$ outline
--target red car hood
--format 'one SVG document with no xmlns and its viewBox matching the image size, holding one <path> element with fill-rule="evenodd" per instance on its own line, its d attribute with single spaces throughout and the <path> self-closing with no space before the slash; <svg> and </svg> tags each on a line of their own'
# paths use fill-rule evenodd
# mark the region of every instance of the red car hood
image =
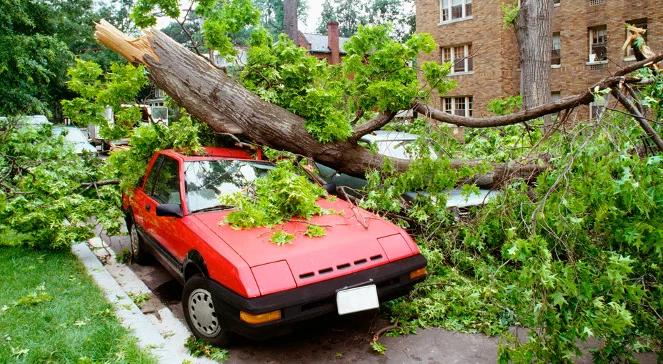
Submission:
<svg viewBox="0 0 663 364">
<path fill-rule="evenodd" d="M 409 236 L 398 227 L 378 216 L 361 209 L 339 199 L 332 201 L 320 199 L 317 203 L 324 208 L 340 212 L 332 215 L 317 216 L 306 222 L 302 219 L 296 219 L 273 229 L 263 228 L 256 228 L 237 230 L 223 223 L 224 217 L 232 211 L 216 211 L 196 214 L 192 216 L 205 225 L 234 250 L 252 269 L 260 287 L 261 275 L 271 275 L 285 272 L 289 269 L 297 286 L 313 283 L 380 265 L 419 253 L 418 249 Z M 290 243 L 279 247 L 270 241 L 271 236 L 278 228 L 295 235 L 295 239 Z M 325 226 L 326 236 L 315 238 L 310 238 L 304 235 L 309 223 Z M 266 294 L 265 289 L 261 288 L 261 293 Z"/>
</svg>

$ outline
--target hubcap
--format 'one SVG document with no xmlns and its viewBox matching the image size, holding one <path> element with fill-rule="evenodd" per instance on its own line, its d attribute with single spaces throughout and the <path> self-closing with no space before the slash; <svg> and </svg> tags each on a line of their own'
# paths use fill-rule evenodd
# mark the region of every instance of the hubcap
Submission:
<svg viewBox="0 0 663 364">
<path fill-rule="evenodd" d="M 131 252 L 134 257 L 138 255 L 139 251 L 139 240 L 137 232 L 135 226 L 132 226 L 131 229 L 130 234 L 130 238 Z"/>
<path fill-rule="evenodd" d="M 188 300 L 188 304 L 189 318 L 198 332 L 207 337 L 215 337 L 221 330 L 211 295 L 206 289 L 198 288 L 191 293 Z"/>
</svg>

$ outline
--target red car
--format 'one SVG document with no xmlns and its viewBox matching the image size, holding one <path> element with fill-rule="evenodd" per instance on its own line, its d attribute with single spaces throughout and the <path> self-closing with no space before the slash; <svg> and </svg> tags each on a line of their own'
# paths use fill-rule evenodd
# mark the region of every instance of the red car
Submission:
<svg viewBox="0 0 663 364">
<path fill-rule="evenodd" d="M 131 194 L 122 197 L 134 257 L 139 263 L 152 255 L 184 285 L 182 303 L 186 320 L 194 335 L 215 344 L 226 344 L 232 332 L 251 338 L 264 338 L 289 331 L 294 323 L 332 312 L 345 314 L 378 308 L 380 302 L 404 295 L 412 288 L 413 284 L 424 279 L 426 262 L 413 240 L 405 231 L 384 219 L 340 199 L 319 199 L 320 207 L 337 210 L 338 214 L 313 217 L 310 222 L 327 227 L 325 237 L 311 238 L 303 236 L 308 223 L 299 218 L 285 224 L 282 229 L 296 235 L 291 245 L 278 246 L 272 243 L 269 228 L 236 229 L 221 223 L 233 207 L 220 205 L 217 195 L 239 191 L 273 168 L 273 164 L 252 157 L 246 150 L 232 148 L 206 148 L 205 156 L 186 156 L 171 150 L 158 151 L 150 161 L 142 182 Z"/>
</svg>

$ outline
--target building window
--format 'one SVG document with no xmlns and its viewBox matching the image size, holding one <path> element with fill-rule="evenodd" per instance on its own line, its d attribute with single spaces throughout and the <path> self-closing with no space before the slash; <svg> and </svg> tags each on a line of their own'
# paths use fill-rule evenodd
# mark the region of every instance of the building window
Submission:
<svg viewBox="0 0 663 364">
<path fill-rule="evenodd" d="M 561 39 L 560 34 L 561 33 L 557 32 L 553 33 L 552 40 L 551 64 L 553 66 L 557 66 L 561 65 Z"/>
<path fill-rule="evenodd" d="M 605 3 L 605 0 L 589 0 L 589 5 L 592 6 L 596 6 L 601 5 Z"/>
<path fill-rule="evenodd" d="M 555 6 L 559 6 L 561 2 L 561 0 L 553 0 L 553 5 Z"/>
<path fill-rule="evenodd" d="M 441 14 L 441 22 L 448 22 L 470 18 L 471 18 L 472 14 L 472 0 L 440 0 Z"/>
<path fill-rule="evenodd" d="M 473 71 L 472 46 L 471 44 L 465 44 L 452 47 L 445 47 L 441 49 L 441 62 L 451 62 L 453 65 L 451 72 L 452 75 L 466 73 Z"/>
<path fill-rule="evenodd" d="M 445 97 L 442 99 L 443 111 L 449 114 L 452 114 L 457 116 L 472 117 L 473 113 L 473 96 L 461 96 L 459 97 Z"/>
<path fill-rule="evenodd" d="M 607 61 L 607 42 L 608 38 L 607 33 L 607 28 L 604 24 L 604 26 L 595 27 L 589 29 L 589 63 L 602 62 Z"/>
<path fill-rule="evenodd" d="M 647 20 L 646 18 L 644 19 L 640 19 L 628 21 L 626 23 L 638 28 L 642 29 L 646 31 L 648 26 Z M 631 47 L 630 46 L 626 48 L 625 53 L 625 58 L 629 60 L 634 60 L 635 56 Z M 646 43 L 647 40 L 647 32 L 646 32 L 642 35 Z M 627 29 L 626 31 L 626 37 L 630 36 L 629 35 L 629 33 Z"/>
</svg>

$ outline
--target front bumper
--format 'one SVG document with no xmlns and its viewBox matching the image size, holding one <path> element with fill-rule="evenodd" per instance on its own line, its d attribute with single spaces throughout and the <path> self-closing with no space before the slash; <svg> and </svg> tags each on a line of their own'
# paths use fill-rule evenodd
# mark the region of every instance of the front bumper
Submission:
<svg viewBox="0 0 663 364">
<path fill-rule="evenodd" d="M 215 282 L 211 282 L 209 287 L 214 296 L 215 304 L 226 329 L 246 337 L 254 339 L 264 339 L 286 333 L 292 330 L 292 324 L 330 313 L 336 312 L 336 290 L 356 285 L 372 280 L 371 284 L 376 284 L 380 302 L 384 302 L 407 294 L 412 288 L 414 284 L 424 279 L 411 280 L 409 274 L 413 271 L 426 266 L 426 259 L 421 255 L 416 255 L 376 267 L 328 280 L 288 290 L 254 298 L 245 298 L 231 291 Z M 282 311 L 281 319 L 263 324 L 249 324 L 239 319 L 239 310 L 255 314 L 278 310 Z"/>
</svg>

